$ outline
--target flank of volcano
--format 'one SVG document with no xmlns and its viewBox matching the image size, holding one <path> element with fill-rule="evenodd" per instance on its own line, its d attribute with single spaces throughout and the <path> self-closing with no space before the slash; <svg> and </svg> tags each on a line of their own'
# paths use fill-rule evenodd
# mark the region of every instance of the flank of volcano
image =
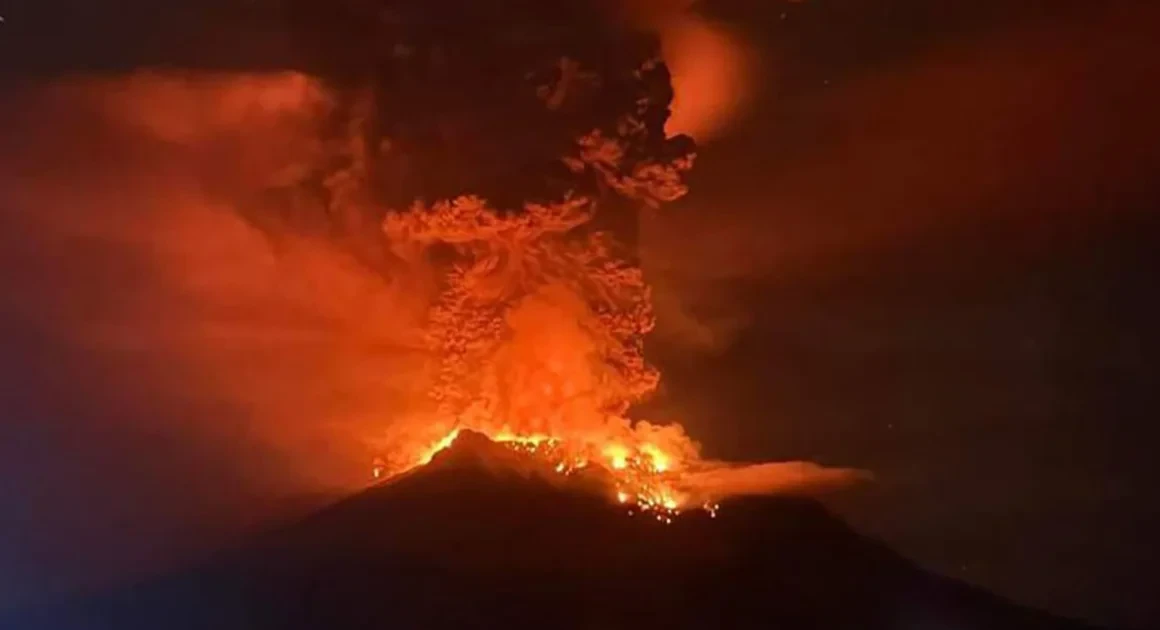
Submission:
<svg viewBox="0 0 1160 630">
<path fill-rule="evenodd" d="M 729 500 L 716 515 L 699 509 L 664 523 L 646 514 L 625 515 L 629 508 L 601 497 L 602 474 L 592 471 L 562 478 L 545 460 L 466 431 L 428 463 L 264 535 L 196 569 L 114 592 L 18 616 L 10 627 L 68 629 L 229 629 L 541 627 L 568 628 L 732 628 L 833 629 L 954 628 L 985 630 L 1031 628 L 1080 630 L 1084 626 L 1020 607 L 962 583 L 926 573 L 881 544 L 856 534 L 813 499 L 802 497 L 746 497 Z"/>
</svg>

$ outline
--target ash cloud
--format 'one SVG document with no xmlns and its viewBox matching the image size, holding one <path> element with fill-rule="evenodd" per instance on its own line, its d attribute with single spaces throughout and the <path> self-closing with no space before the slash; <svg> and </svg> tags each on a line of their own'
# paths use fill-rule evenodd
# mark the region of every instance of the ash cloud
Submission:
<svg viewBox="0 0 1160 630">
<path fill-rule="evenodd" d="M 74 15 L 65 11 L 57 21 L 46 8 L 9 15 L 3 52 L 30 59 L 0 109 L 7 130 L 0 142 L 0 221 L 3 227 L 0 313 L 9 347 L 3 365 L 11 385 L 6 392 L 0 471 L 10 481 L 1 492 L 9 518 L 0 533 L 0 591 L 13 600 L 43 591 L 116 578 L 172 561 L 174 556 L 204 548 L 282 510 L 279 498 L 350 491 L 368 479 L 374 438 L 427 390 L 418 324 L 431 296 L 424 275 L 358 240 L 363 233 L 330 215 L 312 194 L 325 187 L 318 177 L 347 169 L 350 163 L 318 167 L 337 157 L 350 158 L 347 123 L 363 94 L 358 83 L 383 57 L 362 57 L 367 39 L 330 31 L 317 42 L 335 47 L 282 56 L 287 47 L 239 55 L 231 64 L 316 69 L 317 73 L 230 70 L 195 38 L 177 37 L 158 49 L 96 28 L 73 48 L 76 57 L 45 49 L 53 25 L 69 32 Z M 521 120 L 504 123 L 503 100 L 489 102 L 480 76 L 460 75 L 431 90 L 413 84 L 398 118 L 422 123 L 446 117 L 467 124 L 480 113 L 478 147 L 505 152 L 502 165 L 518 164 L 542 138 L 519 132 Z M 393 192 L 404 199 L 473 181 L 474 173 L 449 165 L 441 181 L 413 179 L 414 189 Z M 278 13 L 279 42 L 308 40 L 310 24 Z M 412 161 L 437 160 L 451 153 L 415 151 Z M 470 98 L 439 100 L 441 87 Z M 418 148 L 425 137 L 417 124 L 409 130 Z M 387 48 L 387 58 L 406 57 L 405 48 Z M 490 162 L 470 154 L 459 166 Z M 140 25 L 142 14 L 130 11 L 126 23 Z M 178 69 L 139 70 L 163 62 Z"/>
<path fill-rule="evenodd" d="M 68 585 L 78 571 L 88 580 L 106 579 L 129 567 L 141 569 L 230 533 L 272 511 L 260 504 L 269 497 L 350 489 L 367 469 L 366 437 L 424 391 L 416 321 L 431 298 L 424 280 L 359 242 L 359 231 L 320 211 L 318 201 L 277 195 L 320 186 L 317 167 L 337 155 L 350 160 L 350 147 L 334 148 L 365 93 L 359 83 L 385 63 L 406 63 L 421 51 L 433 68 L 441 64 L 439 50 L 398 40 L 381 49 L 356 10 L 340 18 L 331 6 L 265 3 L 277 12 L 249 17 L 276 23 L 244 47 L 221 50 L 210 33 L 249 31 L 233 22 L 182 21 L 190 6 L 159 19 L 151 10 L 131 11 L 111 30 L 64 12 L 58 20 L 49 6 L 8 16 L 5 56 L 31 60 L 1 112 L 11 132 L 0 141 L 0 219 L 3 223 L 3 323 L 13 350 L 3 363 L 13 385 L 5 396 L 12 419 L 3 430 L 4 501 L 17 514 L 0 550 L 9 592 Z M 501 182 L 496 198 L 525 183 L 520 166 L 559 153 L 557 143 L 574 139 L 575 127 L 547 132 L 513 115 L 484 72 L 463 72 L 435 90 L 422 80 L 379 87 L 399 119 L 426 122 L 445 117 L 456 124 L 417 126 L 381 135 L 414 150 L 402 161 L 404 187 L 382 186 L 386 197 L 446 196 L 482 182 Z M 601 55 L 620 49 L 634 62 L 645 53 L 612 25 L 604 8 L 577 2 L 581 49 Z M 692 59 L 703 44 L 636 32 L 631 39 Z M 682 5 L 649 16 L 649 28 L 691 29 L 697 23 Z M 730 104 L 684 115 L 686 130 L 722 128 Z M 49 48 L 83 31 L 74 48 Z M 511 59 L 476 59 L 478 71 Z M 407 85 L 407 99 L 391 100 L 391 89 Z M 138 71 L 158 64 L 182 69 L 163 72 Z M 502 31 L 519 42 L 528 32 Z M 311 20 L 322 9 L 326 29 Z"/>
<path fill-rule="evenodd" d="M 373 438 L 427 389 L 417 323 L 430 296 L 425 277 L 358 240 L 365 234 L 328 214 L 313 194 L 326 185 L 320 178 L 351 166 L 326 162 L 350 157 L 346 127 L 365 92 L 359 81 L 418 50 L 400 41 L 378 50 L 359 15 L 328 4 L 257 3 L 249 15 L 228 15 L 217 6 L 185 22 L 192 5 L 178 4 L 163 12 L 130 2 L 105 16 L 48 4 L 7 13 L 2 48 L 5 59 L 27 59 L 24 67 L 3 67 L 5 132 L 0 140 L 0 219 L 3 225 L 0 313 L 9 349 L 2 364 L 9 380 L 0 455 L 6 523 L 0 533 L 0 590 L 8 599 L 110 578 L 162 564 L 279 512 L 278 497 L 351 490 L 368 478 Z M 535 148 L 571 135 L 528 133 L 481 74 L 462 73 L 436 85 L 400 80 L 408 91 L 392 115 L 412 123 L 458 122 L 462 129 L 415 124 L 407 131 L 415 149 L 440 145 L 427 140 L 480 132 L 463 145 L 497 153 L 497 161 L 469 152 L 443 170 L 425 169 L 456 152 L 411 150 L 412 189 L 386 189 L 406 201 L 478 180 L 471 167 L 499 164 L 511 174 Z M 479 57 L 470 60 L 524 80 L 518 59 Z M 610 37 L 589 8 L 590 48 L 601 50 Z M 486 39 L 497 24 L 487 15 L 470 36 Z M 246 43 L 222 48 L 212 34 L 241 34 L 227 40 Z M 438 66 L 438 50 L 427 48 L 425 61 Z M 487 42 L 472 41 L 468 51 L 477 53 Z"/>
<path fill-rule="evenodd" d="M 358 261 L 341 244 L 290 232 L 261 232 L 244 213 L 283 207 L 264 192 L 318 152 L 312 132 L 329 105 L 317 82 L 298 74 L 143 73 L 117 78 L 74 78 L 27 88 L 3 105 L 10 131 L 0 142 L 1 319 L 5 337 L 5 420 L 0 432 L 0 472 L 8 481 L 0 494 L 8 518 L 0 530 L 0 588 L 8 599 L 130 575 L 213 545 L 269 517 L 359 486 L 371 457 L 364 440 L 420 391 L 415 321 L 425 294 Z"/>
</svg>

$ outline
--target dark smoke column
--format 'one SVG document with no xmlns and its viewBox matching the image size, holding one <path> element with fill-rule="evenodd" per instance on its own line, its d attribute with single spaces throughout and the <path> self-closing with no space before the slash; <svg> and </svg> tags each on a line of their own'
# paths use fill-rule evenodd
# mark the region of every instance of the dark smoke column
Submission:
<svg viewBox="0 0 1160 630">
<path fill-rule="evenodd" d="M 519 435 L 551 435 L 579 453 L 596 452 L 593 435 L 644 443 L 635 433 L 653 430 L 628 418 L 628 409 L 654 391 L 660 375 L 643 357 L 643 340 L 654 324 L 650 293 L 635 255 L 639 213 L 684 195 L 683 173 L 692 166 L 692 142 L 687 138 L 666 138 L 664 130 L 673 93 L 656 35 L 627 27 L 590 0 L 557 3 L 439 0 L 348 4 L 340 14 L 326 13 L 328 28 L 302 31 L 327 65 L 323 73 L 341 100 L 332 135 L 345 143 L 320 173 L 330 226 L 351 239 L 369 261 L 383 260 L 411 295 L 431 296 L 422 329 L 432 368 L 426 407 L 413 412 L 417 443 L 436 443 L 451 431 L 467 428 L 492 436 L 510 429 Z M 424 449 L 397 448 L 382 454 L 389 470 L 406 469 Z M 692 446 L 677 428 L 682 451 Z M 304 12 L 301 24 L 317 24 Z M 386 443 L 409 443 L 410 436 Z"/>
<path fill-rule="evenodd" d="M 556 202 L 569 193 L 601 200 L 594 227 L 616 232 L 622 241 L 635 242 L 635 212 L 623 212 L 625 203 L 654 205 L 684 193 L 679 172 L 691 164 L 692 143 L 687 137 L 665 139 L 664 128 L 672 98 L 669 73 L 660 60 L 657 36 L 616 23 L 607 7 L 592 0 L 537 1 L 517 0 L 348 0 L 338 3 L 297 0 L 286 7 L 302 46 L 314 54 L 324 75 L 342 96 L 340 112 L 332 124 L 336 138 L 353 133 L 359 142 L 322 168 L 331 217 L 346 224 L 343 230 L 376 225 L 384 212 L 469 194 L 483 197 L 499 210 L 517 210 L 528 202 Z M 352 220 L 349 208 L 337 210 L 335 198 L 352 179 L 363 180 L 362 203 L 373 216 Z M 358 176 L 344 179 L 333 174 L 354 168 Z"/>
</svg>

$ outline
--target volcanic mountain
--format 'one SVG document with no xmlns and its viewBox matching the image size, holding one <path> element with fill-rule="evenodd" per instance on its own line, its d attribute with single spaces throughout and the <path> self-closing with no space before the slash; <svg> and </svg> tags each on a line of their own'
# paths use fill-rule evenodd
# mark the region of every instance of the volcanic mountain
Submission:
<svg viewBox="0 0 1160 630">
<path fill-rule="evenodd" d="M 668 522 L 610 502 L 599 492 L 599 474 L 562 482 L 527 455 L 467 432 L 426 466 L 387 481 L 224 554 L 197 569 L 12 620 L 21 628 L 179 629 L 516 628 L 941 628 L 993 630 L 1007 628 L 1084 628 L 1079 624 L 1022 608 L 964 584 L 925 573 L 883 545 L 857 535 L 814 500 L 799 498 L 745 498 L 726 503 L 717 514 L 693 509 Z"/>
</svg>

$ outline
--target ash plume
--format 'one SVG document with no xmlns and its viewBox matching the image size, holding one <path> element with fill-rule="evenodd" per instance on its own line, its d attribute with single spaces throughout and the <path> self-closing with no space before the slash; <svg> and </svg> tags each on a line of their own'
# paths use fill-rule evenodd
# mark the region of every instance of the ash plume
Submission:
<svg viewBox="0 0 1160 630">
<path fill-rule="evenodd" d="M 32 594 L 125 578 L 211 547 L 264 521 L 363 486 L 373 454 L 361 439 L 423 390 L 414 380 L 422 360 L 415 340 L 422 295 L 369 269 L 337 241 L 288 231 L 262 232 L 243 216 L 286 209 L 263 190 L 315 153 L 326 100 L 316 81 L 296 73 L 263 74 L 146 72 L 122 77 L 73 77 L 26 87 L 0 105 L 8 130 L 0 140 L 0 221 L 3 225 L 0 317 L 6 340 L 4 407 L 9 417 L 0 427 L 0 473 L 12 481 L 0 493 L 13 518 L 0 527 L 0 564 L 6 567 L 0 606 Z"/>
<path fill-rule="evenodd" d="M 374 455 L 427 439 L 432 431 L 478 422 L 494 430 L 502 409 L 524 415 L 518 432 L 554 432 L 592 448 L 610 435 L 682 458 L 696 458 L 696 444 L 678 427 L 639 422 L 627 413 L 655 387 L 657 375 L 642 355 L 642 338 L 653 326 L 649 292 L 636 255 L 638 215 L 683 196 L 693 140 L 665 132 L 674 95 L 658 34 L 590 2 L 485 4 L 449 1 L 422 6 L 410 3 L 280 4 L 289 39 L 316 53 L 299 69 L 274 72 L 138 71 L 103 77 L 77 75 L 28 83 L 3 112 L 19 131 L 3 138 L 1 186 L 6 229 L 4 317 L 37 345 L 28 350 L 64 366 L 30 373 L 29 413 L 44 416 L 44 433 L 32 450 L 48 470 L 61 458 L 85 470 L 148 444 L 145 456 L 122 458 L 103 488 L 74 489 L 73 466 L 63 465 L 37 483 L 64 497 L 74 493 L 109 506 L 91 535 L 117 531 L 119 523 L 155 519 L 163 540 L 199 518 L 236 531 L 236 512 L 254 513 L 252 497 L 349 489 L 366 484 Z M 38 516 L 47 531 L 68 529 L 74 509 Z M 86 437 L 62 454 L 53 434 L 71 432 Z M 124 555 L 129 561 L 156 553 L 145 540 Z M 562 353 L 544 355 L 550 343 L 572 338 Z M 432 19 L 454 8 L 459 21 Z M 447 424 L 430 423 L 432 406 Z"/>
<path fill-rule="evenodd" d="M 367 215 L 381 223 L 388 257 L 430 274 L 433 297 L 424 335 L 433 363 L 428 405 L 416 408 L 414 420 L 397 423 L 408 435 L 386 437 L 385 471 L 425 462 L 463 428 L 560 451 L 557 471 L 583 465 L 597 455 L 615 470 L 634 470 L 619 493 L 650 505 L 681 503 L 660 477 L 698 469 L 699 447 L 678 428 L 673 432 L 629 416 L 629 410 L 652 394 L 660 377 L 643 355 L 643 339 L 655 325 L 649 288 L 635 254 L 638 212 L 658 212 L 687 193 L 683 175 L 693 166 L 692 139 L 671 133 L 673 78 L 665 62 L 662 26 L 685 14 L 687 6 L 670 6 L 610 22 L 605 11 L 584 3 L 567 6 L 568 23 L 521 4 L 498 31 L 445 48 L 449 24 L 429 25 L 408 5 L 386 5 L 384 20 L 401 28 L 377 45 L 391 49 L 391 60 L 371 75 L 370 87 L 352 90 L 345 106 L 348 140 L 339 168 L 323 177 L 328 214 L 358 229 Z M 748 493 L 784 491 L 819 478 L 850 480 L 856 476 L 799 465 L 789 477 L 783 467 L 716 467 L 711 477 L 706 472 L 693 494 L 706 497 L 712 486 Z M 486 19 L 487 8 L 458 12 L 458 19 Z M 497 58 L 520 60 L 510 68 L 481 67 Z M 456 105 L 482 94 L 488 98 L 466 110 Z M 425 107 L 410 107 L 411 89 Z M 635 473 L 659 476 L 642 485 Z M 507 115 L 490 110 L 498 104 Z"/>
</svg>

